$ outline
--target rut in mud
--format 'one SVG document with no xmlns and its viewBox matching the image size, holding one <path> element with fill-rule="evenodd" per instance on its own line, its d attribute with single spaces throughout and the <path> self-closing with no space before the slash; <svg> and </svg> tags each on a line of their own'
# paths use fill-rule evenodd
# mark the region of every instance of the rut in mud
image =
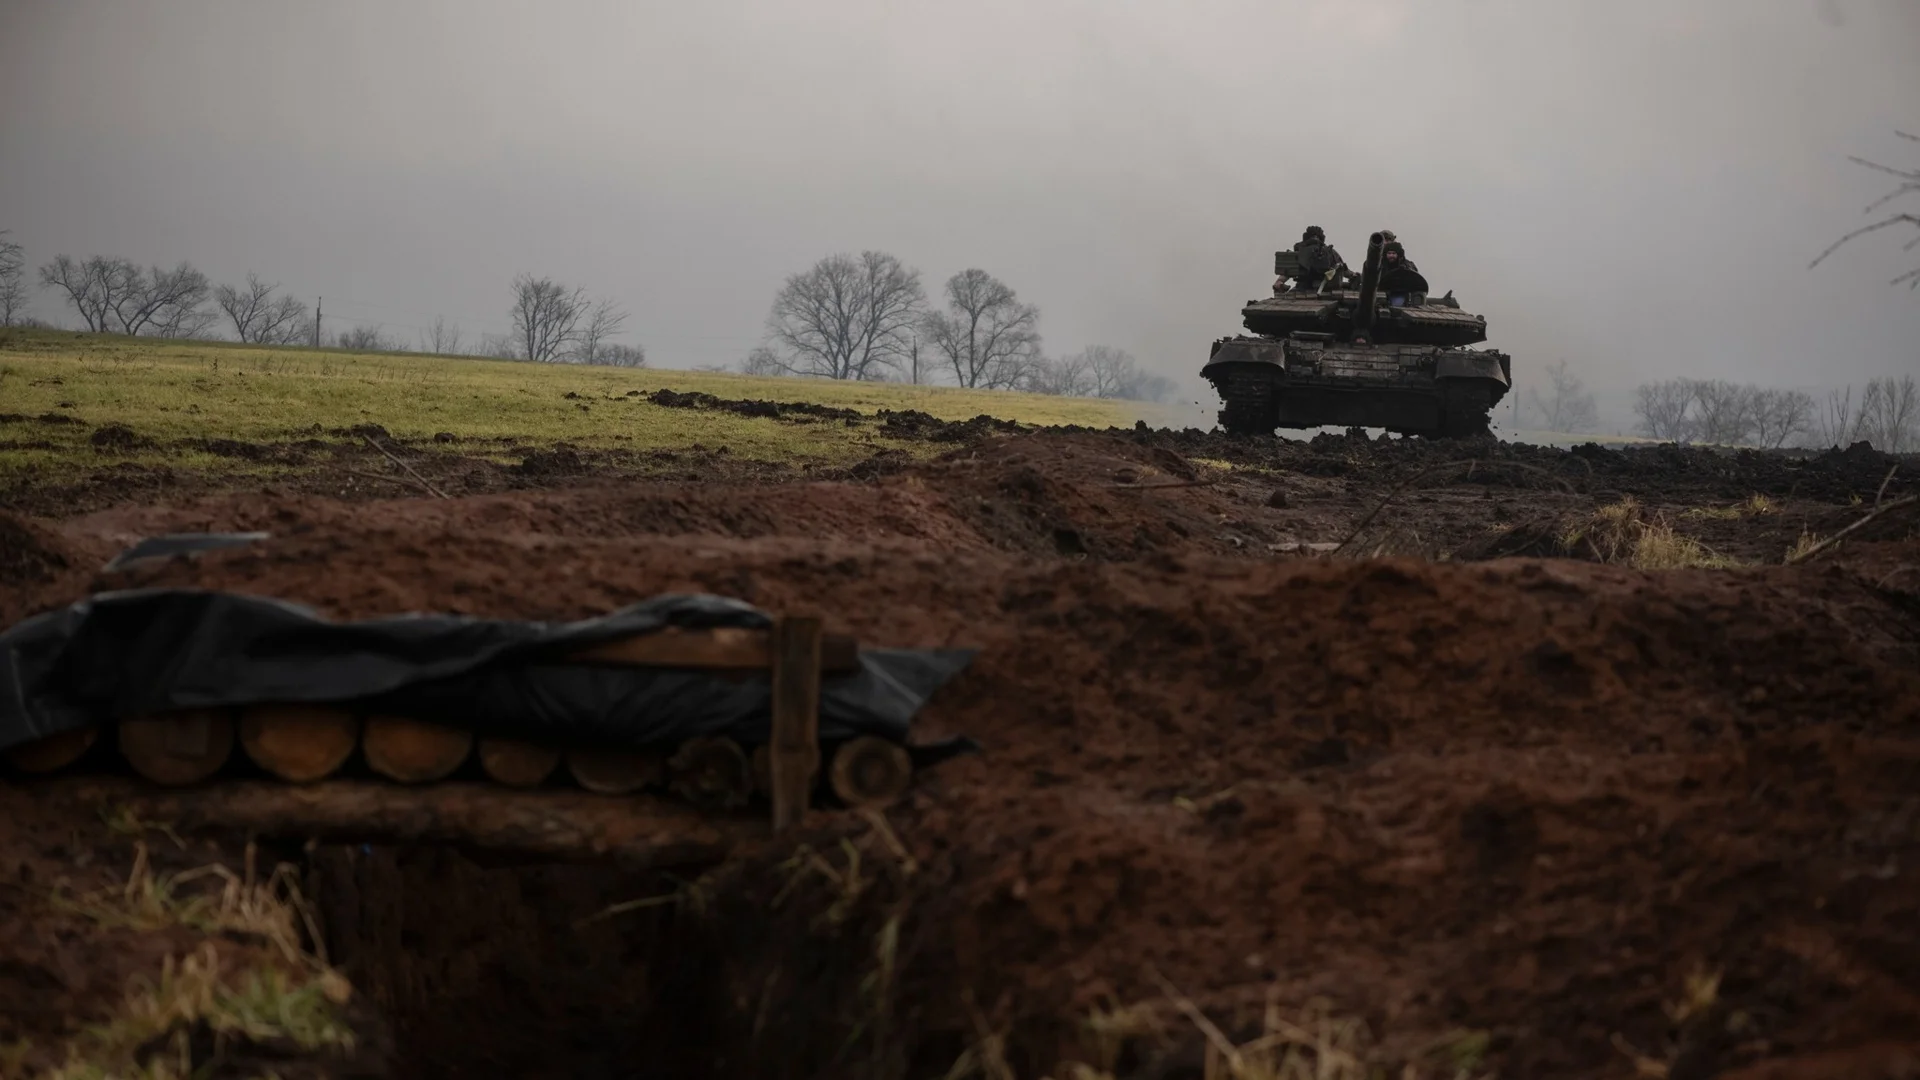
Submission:
<svg viewBox="0 0 1920 1080">
<path fill-rule="evenodd" d="M 8 620 L 108 587 L 193 585 L 287 596 L 342 618 L 423 609 L 523 618 L 579 618 L 664 591 L 712 590 L 777 611 L 814 610 L 865 643 L 980 647 L 980 658 L 922 714 L 921 737 L 964 731 L 987 749 L 928 774 L 883 818 L 826 813 L 798 839 L 743 844 L 722 861 L 635 870 L 612 864 L 503 864 L 497 855 L 381 843 L 285 847 L 309 884 L 329 950 L 359 989 L 390 1075 L 946 1076 L 958 1060 L 1061 1078 L 1076 1061 L 1124 1076 L 1190 1076 L 1204 1040 L 1174 994 L 1200 1005 L 1235 1039 L 1257 1034 L 1268 999 L 1288 1018 L 1322 1007 L 1367 1025 L 1350 1049 L 1398 1075 L 1617 1076 L 1643 1057 L 1674 1077 L 1882 1075 L 1920 1051 L 1920 877 L 1920 549 L 1909 518 L 1805 566 L 1651 572 L 1569 559 L 1438 561 L 1389 552 L 1447 553 L 1544 517 L 1578 519 L 1630 495 L 1726 555 L 1776 564 L 1801 532 L 1830 533 L 1872 504 L 1893 461 L 1856 451 L 1801 461 L 1691 451 L 1573 452 L 1338 439 L 1299 443 L 1140 433 L 1052 433 L 978 439 L 926 464 L 891 463 L 858 477 L 770 484 L 596 483 L 450 499 L 344 503 L 314 496 L 228 497 L 22 524 L 2 597 Z M 186 529 L 264 529 L 261 545 L 110 574 L 94 570 L 130 536 Z M 0 977 L 13 999 L 105 958 L 78 938 L 70 953 L 33 952 Z M 52 823 L 68 810 L 16 788 L 13 821 Z M 1307 557 L 1314 544 L 1340 544 L 1400 484 L 1402 490 L 1340 559 Z M 17 861 L 42 873 L 73 854 L 42 849 Z M 1472 459 L 1474 468 L 1416 479 L 1439 463 Z M 1883 496 L 1907 494 L 1903 466 Z"/>
</svg>

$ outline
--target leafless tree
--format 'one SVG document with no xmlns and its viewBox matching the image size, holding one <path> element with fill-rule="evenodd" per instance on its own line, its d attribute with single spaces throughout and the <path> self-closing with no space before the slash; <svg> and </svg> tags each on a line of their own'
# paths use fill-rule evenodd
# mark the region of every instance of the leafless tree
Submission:
<svg viewBox="0 0 1920 1080">
<path fill-rule="evenodd" d="M 647 360 L 643 347 L 621 343 L 613 343 L 600 346 L 592 363 L 607 366 L 630 368 L 643 368 L 647 366 Z"/>
<path fill-rule="evenodd" d="M 337 347 L 346 350 L 373 352 L 395 352 L 396 344 L 382 332 L 379 327 L 363 325 L 339 332 L 336 338 Z"/>
<path fill-rule="evenodd" d="M 515 335 L 484 334 L 473 349 L 471 355 L 490 358 L 511 360 L 524 359 L 518 352 Z"/>
<path fill-rule="evenodd" d="M 1594 398 L 1564 358 L 1545 369 L 1550 383 L 1550 392 L 1543 396 L 1538 388 L 1529 389 L 1527 400 L 1532 409 L 1539 414 L 1547 431 L 1574 433 L 1590 431 L 1597 425 L 1597 411 Z"/>
<path fill-rule="evenodd" d="M 764 377 L 785 375 L 789 373 L 775 352 L 770 347 L 760 346 L 751 350 L 741 362 L 739 370 L 744 374 Z"/>
<path fill-rule="evenodd" d="M 1753 428 L 1752 408 L 1754 401 L 1747 388 L 1724 380 L 1691 380 L 1695 407 L 1694 436 L 1696 441 L 1713 445 L 1741 445 L 1748 441 Z"/>
<path fill-rule="evenodd" d="M 1887 453 L 1903 453 L 1920 446 L 1920 386 L 1911 374 L 1896 378 L 1891 377 L 1868 381 L 1862 394 L 1857 423 L 1859 436 L 1868 440 L 1875 448 Z"/>
<path fill-rule="evenodd" d="M 23 245 L 7 238 L 9 230 L 0 230 L 0 326 L 13 326 L 23 317 L 25 306 L 29 296 L 27 283 L 24 278 L 25 259 Z"/>
<path fill-rule="evenodd" d="M 951 365 L 961 386 L 975 388 L 1002 388 L 1017 385 L 1027 376 L 1040 352 L 1037 307 L 1019 301 L 1015 291 L 983 270 L 972 268 L 956 273 L 945 285 L 948 311 L 928 313 L 923 322 L 930 343 Z"/>
<path fill-rule="evenodd" d="M 866 250 L 859 255 L 837 254 L 822 259 L 809 269 L 789 277 L 778 292 L 767 320 L 768 338 L 783 369 L 793 374 L 837 379 L 878 380 L 899 365 L 910 344 L 912 328 L 926 301 L 918 273 L 891 254 Z"/>
<path fill-rule="evenodd" d="M 124 285 L 124 277 L 116 273 L 115 261 L 97 255 L 80 262 L 64 254 L 38 269 L 43 286 L 63 291 L 88 331 L 105 332 L 110 329 L 114 304 L 113 290 Z"/>
<path fill-rule="evenodd" d="M 1851 445 L 1857 438 L 1858 426 L 1858 415 L 1854 407 L 1852 389 L 1850 385 L 1842 389 L 1829 391 L 1822 407 L 1812 420 L 1811 427 L 1812 434 L 1820 446 L 1831 447 Z"/>
<path fill-rule="evenodd" d="M 214 292 L 215 303 L 233 324 L 240 342 L 268 344 L 287 344 L 309 339 L 295 336 L 308 329 L 304 324 L 307 314 L 305 305 L 290 295 L 275 296 L 276 285 L 261 281 L 256 274 L 249 272 L 245 287 L 221 285 Z"/>
<path fill-rule="evenodd" d="M 1903 197 L 1920 195 L 1920 169 L 1900 169 L 1857 157 L 1849 157 L 1854 163 L 1895 178 L 1898 184 L 1890 192 L 1866 206 L 1864 213 L 1873 214 Z M 1903 225 L 1920 231 L 1920 214 L 1909 212 L 1895 212 L 1854 230 L 1841 237 L 1814 259 L 1809 268 L 1815 267 L 1849 241 L 1866 234 Z M 1912 288 L 1920 288 L 1920 266 L 1894 277 L 1892 284 L 1906 283 Z M 1911 250 L 1920 245 L 1920 236 L 1916 236 L 1903 245 L 1903 250 Z M 1920 138 L 1906 132 L 1895 131 L 1898 137 L 1920 143 Z"/>
<path fill-rule="evenodd" d="M 1095 392 L 1095 379 L 1088 360 L 1088 349 L 1077 353 L 1052 358 L 1042 357 L 1037 359 L 1033 373 L 1028 382 L 1019 388 L 1033 392 L 1065 396 L 1089 396 Z"/>
<path fill-rule="evenodd" d="M 551 362 L 562 358 L 577 341 L 583 320 L 588 316 L 589 302 L 583 289 L 560 285 L 547 278 L 535 278 L 528 274 L 520 274 L 513 283 L 514 299 L 510 314 L 516 349 L 524 358 L 538 362 Z"/>
<path fill-rule="evenodd" d="M 434 323 L 420 334 L 421 351 L 436 355 L 458 355 L 462 339 L 462 332 L 458 326 L 447 323 L 443 316 L 436 316 Z"/>
<path fill-rule="evenodd" d="M 1753 442 L 1764 449 L 1777 449 L 1809 428 L 1815 409 L 1814 399 L 1808 394 L 1798 391 L 1751 387 L 1748 411 Z"/>
<path fill-rule="evenodd" d="M 915 330 L 910 332 L 900 360 L 900 373 L 904 381 L 912 385 L 923 385 L 932 381 L 934 374 L 927 344 L 919 332 Z"/>
<path fill-rule="evenodd" d="M 1692 409 L 1694 397 L 1689 380 L 1675 379 L 1645 384 L 1637 387 L 1634 409 L 1640 419 L 1643 433 L 1655 439 L 1683 442 L 1691 437 L 1693 428 Z"/>
<path fill-rule="evenodd" d="M 571 360 L 588 364 L 601 363 L 599 353 L 607 346 L 611 338 L 619 333 L 628 317 L 626 312 L 610 300 L 603 299 L 586 306 L 579 320 L 572 347 L 567 356 Z"/>
</svg>

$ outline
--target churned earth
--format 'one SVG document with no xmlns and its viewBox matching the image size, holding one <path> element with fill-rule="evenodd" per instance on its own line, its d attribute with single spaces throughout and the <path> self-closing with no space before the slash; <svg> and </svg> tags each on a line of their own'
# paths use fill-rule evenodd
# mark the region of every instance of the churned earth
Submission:
<svg viewBox="0 0 1920 1080">
<path fill-rule="evenodd" d="M 178 492 L 93 487 L 66 513 L 44 500 L 0 520 L 0 619 L 8 623 L 106 589 L 166 585 L 239 590 L 297 599 L 339 618 L 428 610 L 535 619 L 582 618 L 665 591 L 717 591 L 779 612 L 813 612 L 867 644 L 975 646 L 979 657 L 923 711 L 918 735 L 971 734 L 985 750 L 932 769 L 886 814 L 821 813 L 796 837 L 750 835 L 672 865 L 540 859 L 372 835 L 355 844 L 171 822 L 104 758 L 87 773 L 0 788 L 0 1040 L 27 1069 L 53 1069 L 64 1046 L 129 1009 L 129 985 L 209 942 L 231 971 L 280 971 L 344 1040 L 198 1023 L 187 1057 L 225 1075 L 371 1076 L 1112 1077 L 1895 1077 L 1920 1075 L 1920 522 L 1907 507 L 1920 466 L 1859 447 L 1803 457 L 1671 447 L 1561 451 L 1486 441 L 1238 440 L 1190 431 L 1028 429 L 902 419 L 893 437 L 928 443 L 924 456 L 888 448 L 845 468 L 728 470 L 716 449 L 680 474 L 635 478 L 588 453 L 512 466 L 388 440 L 422 487 L 403 499 L 305 481 Z M 108 573 L 100 566 L 134 538 L 197 530 L 263 530 L 257 545 Z M 169 886 L 213 906 L 157 930 L 102 909 L 139 879 L 228 866 Z M 270 915 L 228 925 L 257 892 L 301 914 L 291 952 Z M 261 885 L 280 862 L 298 889 Z M 461 799 L 538 797 L 461 788 Z"/>
</svg>

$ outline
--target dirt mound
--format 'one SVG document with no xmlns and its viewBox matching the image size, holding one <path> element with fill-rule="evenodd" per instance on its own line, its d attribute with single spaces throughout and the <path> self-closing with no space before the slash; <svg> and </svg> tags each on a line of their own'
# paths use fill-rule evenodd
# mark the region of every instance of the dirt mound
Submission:
<svg viewBox="0 0 1920 1080">
<path fill-rule="evenodd" d="M 800 418 L 854 422 L 864 419 L 864 415 L 853 409 L 832 407 L 806 402 L 783 402 L 725 399 L 703 392 L 676 392 L 666 388 L 644 395 L 645 400 L 660 407 L 725 411 L 745 416 L 782 419 Z"/>
<path fill-rule="evenodd" d="M 18 587 L 50 580 L 71 566 L 72 562 L 58 539 L 47 530 L 0 512 L 0 586 Z"/>
<path fill-rule="evenodd" d="M 150 443 L 125 425 L 110 423 L 95 430 L 89 438 L 89 443 L 95 448 L 108 451 L 125 452 Z"/>
<path fill-rule="evenodd" d="M 1016 433 L 1024 429 L 1017 422 L 995 418 L 983 414 L 966 421 L 945 421 L 918 410 L 880 410 L 876 415 L 885 434 L 898 438 L 945 442 L 973 442 L 994 434 Z"/>
</svg>

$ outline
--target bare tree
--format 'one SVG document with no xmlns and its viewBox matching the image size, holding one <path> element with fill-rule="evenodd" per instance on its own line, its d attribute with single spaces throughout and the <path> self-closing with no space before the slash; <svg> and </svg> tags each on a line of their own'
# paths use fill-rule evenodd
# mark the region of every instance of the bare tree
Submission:
<svg viewBox="0 0 1920 1080">
<path fill-rule="evenodd" d="M 946 284 L 948 311 L 931 313 L 924 318 L 925 331 L 932 345 L 948 360 L 961 386 L 976 388 L 1002 388 L 1017 385 L 1028 375 L 1039 353 L 1038 308 L 1020 302 L 1014 290 L 981 269 L 971 268 L 954 275 Z"/>
<path fill-rule="evenodd" d="M 788 370 L 771 348 L 760 346 L 751 350 L 741 362 L 740 371 L 745 374 L 756 376 L 778 376 L 787 374 Z"/>
<path fill-rule="evenodd" d="M 1920 169 L 1899 169 L 1857 157 L 1849 157 L 1850 161 L 1875 171 L 1892 176 L 1898 181 L 1894 189 L 1867 206 L 1863 212 L 1871 215 L 1891 203 L 1906 196 L 1920 195 Z M 1920 231 L 1920 215 L 1909 212 L 1895 212 L 1846 234 L 1836 241 L 1812 261 L 1808 269 L 1816 267 L 1846 243 L 1860 236 L 1887 228 L 1905 225 Z M 1892 284 L 1907 283 L 1910 288 L 1920 288 L 1920 266 L 1894 277 Z M 1896 130 L 1897 137 L 1920 143 L 1920 137 Z M 1911 250 L 1920 244 L 1920 235 L 1903 245 L 1903 250 Z"/>
<path fill-rule="evenodd" d="M 914 385 L 922 385 L 932 381 L 933 373 L 925 341 L 917 331 L 909 333 L 900 361 L 901 374 L 905 382 Z"/>
<path fill-rule="evenodd" d="M 182 337 L 204 332 L 218 316 L 203 311 L 212 289 L 205 275 L 184 261 L 169 271 L 154 266 L 149 274 L 128 260 L 112 260 L 114 284 L 109 293 L 111 309 L 122 333 L 136 335 L 150 330 L 162 336 Z"/>
<path fill-rule="evenodd" d="M 643 368 L 647 366 L 647 360 L 643 347 L 621 343 L 613 343 L 600 346 L 592 363 L 607 366 L 631 368 Z"/>
<path fill-rule="evenodd" d="M 1723 380 L 1690 380 L 1695 408 L 1694 437 L 1697 441 L 1714 445 L 1739 445 L 1748 442 L 1754 425 L 1751 410 L 1753 399 L 1745 387 Z"/>
<path fill-rule="evenodd" d="M 1640 418 L 1643 433 L 1653 438 L 1681 442 L 1690 438 L 1693 430 L 1692 410 L 1694 393 L 1688 380 L 1676 379 L 1640 385 L 1636 390 L 1635 411 Z"/>
<path fill-rule="evenodd" d="M 866 250 L 859 255 L 836 254 L 822 259 L 809 269 L 789 277 L 778 292 L 767 321 L 768 336 L 783 369 L 794 374 L 839 379 L 878 379 L 897 366 L 910 346 L 911 331 L 926 302 L 917 271 L 904 265 L 895 255 Z"/>
<path fill-rule="evenodd" d="M 534 278 L 528 274 L 520 274 L 513 283 L 514 301 L 510 313 L 517 352 L 524 358 L 538 362 L 551 362 L 561 358 L 577 341 L 582 322 L 588 313 L 588 301 L 583 289 L 562 286 L 547 278 Z"/>
<path fill-rule="evenodd" d="M 305 305 L 290 295 L 274 296 L 278 285 L 262 282 L 255 273 L 249 272 L 245 287 L 223 285 L 214 290 L 215 303 L 233 324 L 238 340 L 248 343 L 285 344 L 304 339 L 295 336 L 310 329 L 303 324 L 308 313 Z"/>
<path fill-rule="evenodd" d="M 588 364 L 601 363 L 599 355 L 611 338 L 619 333 L 628 317 L 626 312 L 610 300 L 601 299 L 588 307 L 578 324 L 573 348 L 568 358 Z"/>
<path fill-rule="evenodd" d="M 1527 402 L 1540 416 L 1547 431 L 1574 433 L 1590 431 L 1597 425 L 1597 411 L 1594 398 L 1564 358 L 1545 369 L 1550 383 L 1550 392 L 1543 396 L 1538 388 L 1529 389 Z"/>
<path fill-rule="evenodd" d="M 38 269 L 43 286 L 63 291 L 88 331 L 105 332 L 110 328 L 114 304 L 113 289 L 124 286 L 124 278 L 115 272 L 114 261 L 97 255 L 80 262 L 64 254 Z"/>
<path fill-rule="evenodd" d="M 1815 410 L 1814 398 L 1804 392 L 1751 387 L 1748 410 L 1754 443 L 1764 449 L 1777 449 L 1809 427 Z"/>
<path fill-rule="evenodd" d="M 391 352 L 396 350 L 396 343 L 386 336 L 379 327 L 363 325 L 339 332 L 336 338 L 337 348 L 348 350 L 375 352 Z"/>
<path fill-rule="evenodd" d="M 0 326 L 13 326 L 22 318 L 29 293 L 24 277 L 25 259 L 23 245 L 7 238 L 9 230 L 0 230 Z"/>
<path fill-rule="evenodd" d="M 471 355 L 490 358 L 512 360 L 525 359 L 518 353 L 515 335 L 484 334 L 472 351 Z"/>
<path fill-rule="evenodd" d="M 436 355 L 458 355 L 463 334 L 457 325 L 448 324 L 443 316 L 436 316 L 434 323 L 421 333 L 420 339 L 421 351 Z"/>
<path fill-rule="evenodd" d="M 1088 396 L 1095 392 L 1095 379 L 1088 357 L 1089 349 L 1077 353 L 1053 358 L 1042 357 L 1037 360 L 1033 373 L 1028 382 L 1020 388 L 1034 392 L 1064 396 Z"/>
<path fill-rule="evenodd" d="M 1861 400 L 1857 423 L 1858 434 L 1884 453 L 1903 453 L 1920 445 L 1920 386 L 1912 375 L 1872 380 L 1866 384 Z"/>
<path fill-rule="evenodd" d="M 1823 406 L 1813 419 L 1811 426 L 1813 436 L 1821 446 L 1832 447 L 1850 445 L 1857 437 L 1858 417 L 1854 407 L 1851 385 L 1842 389 L 1829 391 Z"/>
</svg>

